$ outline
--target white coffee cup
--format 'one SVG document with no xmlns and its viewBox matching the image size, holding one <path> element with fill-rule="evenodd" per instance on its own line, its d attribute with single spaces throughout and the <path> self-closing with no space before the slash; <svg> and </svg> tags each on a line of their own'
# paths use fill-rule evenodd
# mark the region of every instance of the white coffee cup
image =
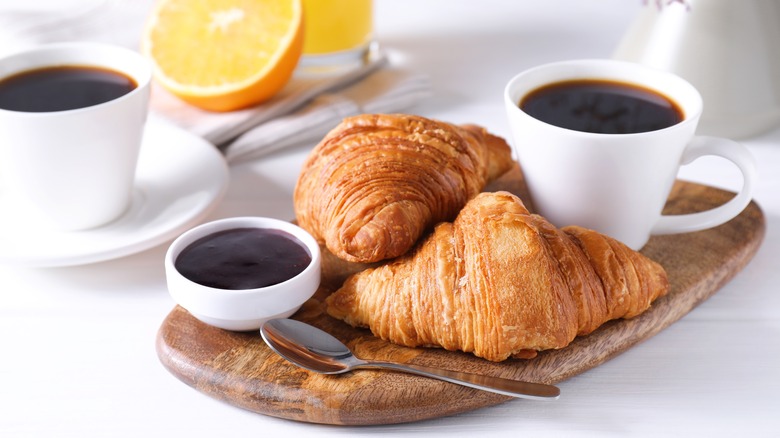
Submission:
<svg viewBox="0 0 780 438">
<path fill-rule="evenodd" d="M 126 48 L 96 43 L 79 42 L 44 45 L 10 55 L 0 60 L 0 79 L 30 70 L 60 66 L 82 66 L 103 68 L 121 73 L 131 78 L 137 85 L 135 89 L 120 97 L 96 105 L 60 111 L 31 112 L 0 109 L 0 147 L 2 164 L 3 190 L 32 218 L 57 229 L 70 231 L 94 228 L 108 223 L 122 215 L 131 203 L 136 168 L 148 109 L 151 75 L 150 63 L 139 54 Z"/>
<path fill-rule="evenodd" d="M 638 64 L 621 61 L 592 59 L 558 62 L 539 66 L 520 73 L 509 81 L 504 92 L 506 110 L 513 138 L 513 147 L 523 172 L 536 211 L 558 226 L 577 225 L 592 229 L 613 237 L 635 249 L 643 247 L 651 235 L 690 232 L 710 228 L 726 222 L 738 215 L 749 203 L 756 176 L 754 159 L 747 148 L 736 142 L 724 138 L 694 136 L 702 110 L 702 100 L 697 90 L 679 76 Z M 519 101 L 538 87 L 563 81 L 580 79 L 608 80 L 643 86 L 666 96 L 679 105 L 683 113 L 683 120 L 666 128 L 646 132 L 626 134 L 607 134 L 583 132 L 559 127 L 536 119 L 519 108 Z M 733 162 L 743 174 L 743 185 L 738 194 L 728 202 L 711 210 L 691 214 L 667 216 L 662 211 L 680 167 L 706 155 L 720 156 Z"/>
</svg>

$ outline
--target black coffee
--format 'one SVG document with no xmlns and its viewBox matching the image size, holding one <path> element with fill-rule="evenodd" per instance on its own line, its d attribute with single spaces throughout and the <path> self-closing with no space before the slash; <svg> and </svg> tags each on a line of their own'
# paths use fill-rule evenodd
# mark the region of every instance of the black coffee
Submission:
<svg viewBox="0 0 780 438">
<path fill-rule="evenodd" d="M 655 91 L 628 83 L 602 80 L 573 80 L 553 83 L 532 91 L 519 102 L 519 107 L 525 112 L 535 118 L 555 126 L 583 132 L 611 134 L 639 133 L 662 129 L 676 124 L 683 120 L 684 116 L 680 107 L 672 100 Z"/>
<path fill-rule="evenodd" d="M 8 110 L 26 112 L 48 112 L 69 110 L 87 107 L 103 103 L 125 95 L 137 87 L 136 82 L 123 74 L 112 70 L 94 67 L 78 66 L 58 66 L 25 71 L 0 80 L 0 108 Z"/>
</svg>

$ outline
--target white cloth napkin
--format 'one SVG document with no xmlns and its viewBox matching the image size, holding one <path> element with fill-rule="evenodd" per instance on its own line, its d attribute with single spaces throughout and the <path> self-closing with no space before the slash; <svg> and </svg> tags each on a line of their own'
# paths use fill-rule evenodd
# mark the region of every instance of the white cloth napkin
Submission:
<svg viewBox="0 0 780 438">
<path fill-rule="evenodd" d="M 427 76 L 390 68 L 384 68 L 376 71 L 342 89 L 324 92 L 316 96 L 305 106 L 299 110 L 254 126 L 246 131 L 225 147 L 225 154 L 230 163 L 258 158 L 270 152 L 304 143 L 316 143 L 345 117 L 366 113 L 391 113 L 404 111 L 431 94 Z"/>
<path fill-rule="evenodd" d="M 345 117 L 362 113 L 379 112 L 398 112 L 409 108 L 431 94 L 427 76 L 391 67 L 386 55 L 380 55 L 366 65 L 338 76 L 323 78 L 295 76 L 280 93 L 269 101 L 247 109 L 223 113 L 208 112 L 186 104 L 158 87 L 153 90 L 152 108 L 181 126 L 217 145 L 225 154 L 230 163 L 255 159 L 274 151 L 308 142 L 315 143 Z"/>
<path fill-rule="evenodd" d="M 230 163 L 245 162 L 284 148 L 315 143 L 345 117 L 362 113 L 388 113 L 406 111 L 432 93 L 427 75 L 396 68 L 387 53 L 380 51 L 370 61 L 361 67 L 337 76 L 317 77 L 297 75 L 272 99 L 248 109 L 223 113 L 208 112 L 187 104 L 155 85 L 152 91 L 151 110 L 213 143 L 223 151 Z M 17 0 L 0 0 L 0 55 L 45 43 L 84 40 L 107 42 L 137 48 L 145 19 L 153 0 L 56 0 L 19 4 Z"/>
<path fill-rule="evenodd" d="M 320 94 L 302 109 L 291 114 L 276 118 L 246 131 L 226 148 L 226 155 L 229 162 L 235 162 L 258 158 L 268 153 L 287 147 L 309 142 L 316 142 L 345 117 L 366 113 L 388 113 L 397 112 L 410 107 L 430 94 L 427 77 L 393 69 L 384 69 L 372 73 L 364 79 L 341 90 Z"/>
</svg>

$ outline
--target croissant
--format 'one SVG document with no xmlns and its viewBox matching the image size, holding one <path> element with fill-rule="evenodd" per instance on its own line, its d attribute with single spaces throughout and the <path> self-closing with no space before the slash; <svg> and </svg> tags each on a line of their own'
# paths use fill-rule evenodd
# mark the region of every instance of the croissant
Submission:
<svg viewBox="0 0 780 438">
<path fill-rule="evenodd" d="M 452 219 L 469 199 L 481 191 L 486 183 L 509 170 L 513 164 L 509 146 L 504 140 L 475 125 L 457 126 L 417 116 L 396 114 L 392 115 L 362 115 L 346 119 L 329 133 L 313 150 L 303 165 L 293 196 L 297 222 L 337 256 L 351 262 L 370 263 L 399 256 L 411 249 L 421 236 L 439 222 Z"/>
<path fill-rule="evenodd" d="M 442 223 L 412 251 L 403 257 L 353 275 L 325 301 L 327 313 L 356 327 L 369 327 L 375 336 L 408 347 L 437 346 L 449 350 L 461 350 L 492 361 L 502 361 L 508 358 L 532 358 L 541 350 L 564 348 L 577 336 L 590 333 L 608 320 L 633 317 L 647 309 L 655 299 L 667 293 L 669 284 L 663 267 L 612 238 L 577 226 L 558 229 L 541 216 L 530 214 L 518 197 L 507 192 L 481 193 L 469 202 L 452 223 Z"/>
</svg>

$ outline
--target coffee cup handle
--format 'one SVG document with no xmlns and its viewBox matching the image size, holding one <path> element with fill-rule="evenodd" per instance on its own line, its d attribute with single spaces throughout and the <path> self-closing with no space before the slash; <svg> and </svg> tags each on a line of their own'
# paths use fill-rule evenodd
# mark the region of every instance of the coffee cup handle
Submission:
<svg viewBox="0 0 780 438">
<path fill-rule="evenodd" d="M 709 155 L 722 157 L 734 163 L 739 169 L 743 176 L 743 184 L 741 189 L 734 198 L 719 206 L 706 211 L 688 214 L 676 215 L 663 215 L 652 229 L 651 234 L 657 235 L 690 232 L 711 228 L 722 224 L 732 219 L 742 212 L 751 200 L 752 192 L 757 175 L 755 159 L 747 148 L 739 143 L 725 138 L 702 136 L 696 136 L 686 148 L 681 159 L 681 165 L 689 164 L 700 157 Z"/>
</svg>

